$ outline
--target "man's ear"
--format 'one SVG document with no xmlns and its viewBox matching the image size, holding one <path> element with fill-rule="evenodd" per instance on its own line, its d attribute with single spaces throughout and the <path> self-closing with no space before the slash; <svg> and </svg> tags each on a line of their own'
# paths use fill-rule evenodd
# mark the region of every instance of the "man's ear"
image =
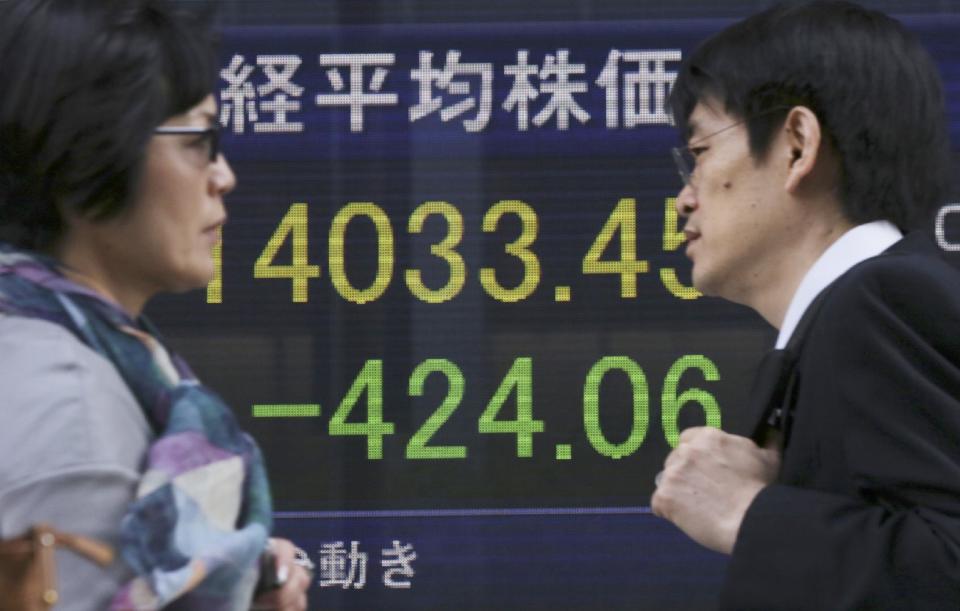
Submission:
<svg viewBox="0 0 960 611">
<path fill-rule="evenodd" d="M 788 192 L 795 193 L 800 187 L 804 180 L 812 174 L 819 158 L 822 135 L 820 123 L 817 117 L 809 108 L 802 106 L 796 106 L 790 110 L 784 123 L 784 132 L 785 144 L 789 151 L 788 160 L 789 165 L 784 186 Z"/>
</svg>

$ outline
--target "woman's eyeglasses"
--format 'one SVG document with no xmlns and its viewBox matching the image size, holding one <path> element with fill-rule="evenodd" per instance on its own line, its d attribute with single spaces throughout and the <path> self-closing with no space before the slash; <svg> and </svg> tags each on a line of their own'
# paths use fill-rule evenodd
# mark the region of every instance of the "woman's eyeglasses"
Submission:
<svg viewBox="0 0 960 611">
<path fill-rule="evenodd" d="M 207 147 L 208 158 L 210 162 L 215 162 L 220 152 L 220 131 L 218 126 L 204 127 L 178 126 L 160 126 L 155 128 L 154 133 L 160 135 L 195 135 L 205 143 Z"/>
</svg>

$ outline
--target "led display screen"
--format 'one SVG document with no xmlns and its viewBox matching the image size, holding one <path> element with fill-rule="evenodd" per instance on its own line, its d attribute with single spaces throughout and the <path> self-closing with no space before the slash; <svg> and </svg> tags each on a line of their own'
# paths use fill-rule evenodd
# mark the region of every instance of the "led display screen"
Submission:
<svg viewBox="0 0 960 611">
<path fill-rule="evenodd" d="M 317 609 L 711 609 L 724 571 L 724 558 L 703 550 L 648 510 L 654 477 L 684 427 L 704 424 L 742 433 L 753 370 L 776 332 L 748 309 L 701 295 L 693 288 L 674 202 L 680 181 L 668 150 L 679 143 L 665 103 L 683 55 L 730 20 L 712 18 L 473 22 L 451 18 L 442 23 L 230 24 L 222 29 L 219 93 L 224 148 L 240 184 L 227 200 L 230 218 L 215 254 L 219 272 L 205 292 L 160 299 L 148 310 L 169 341 L 230 404 L 263 447 L 272 477 L 279 532 L 308 550 L 318 568 L 311 596 Z M 935 55 L 946 82 L 954 151 L 960 141 L 960 18 L 909 14 L 902 18 Z M 946 203 L 931 231 L 947 255 L 960 248 L 960 205 Z"/>
</svg>

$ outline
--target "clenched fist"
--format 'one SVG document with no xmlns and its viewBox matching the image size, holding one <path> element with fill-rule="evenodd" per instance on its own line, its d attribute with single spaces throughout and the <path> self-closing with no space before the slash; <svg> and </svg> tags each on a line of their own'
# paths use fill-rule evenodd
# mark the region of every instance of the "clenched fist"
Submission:
<svg viewBox="0 0 960 611">
<path fill-rule="evenodd" d="M 715 551 L 730 554 L 746 511 L 760 490 L 775 480 L 780 464 L 780 453 L 778 449 L 760 447 L 748 438 L 729 434 L 710 427 L 698 427 L 684 430 L 675 449 L 667 457 L 663 471 L 658 477 L 658 486 L 650 502 L 654 514 L 672 522 L 698 543 Z"/>
</svg>

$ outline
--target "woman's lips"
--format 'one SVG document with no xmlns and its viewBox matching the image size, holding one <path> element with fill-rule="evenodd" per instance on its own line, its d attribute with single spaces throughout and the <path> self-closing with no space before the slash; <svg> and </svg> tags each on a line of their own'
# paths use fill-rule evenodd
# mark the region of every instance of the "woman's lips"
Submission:
<svg viewBox="0 0 960 611">
<path fill-rule="evenodd" d="M 700 233 L 694 229 L 684 228 L 683 232 L 685 236 L 687 245 L 686 253 L 689 258 L 690 248 L 695 241 L 700 238 Z"/>
<path fill-rule="evenodd" d="M 205 238 L 210 241 L 212 247 L 214 245 L 220 240 L 220 230 L 227 219 L 224 218 L 206 227 L 202 232 Z"/>
</svg>

